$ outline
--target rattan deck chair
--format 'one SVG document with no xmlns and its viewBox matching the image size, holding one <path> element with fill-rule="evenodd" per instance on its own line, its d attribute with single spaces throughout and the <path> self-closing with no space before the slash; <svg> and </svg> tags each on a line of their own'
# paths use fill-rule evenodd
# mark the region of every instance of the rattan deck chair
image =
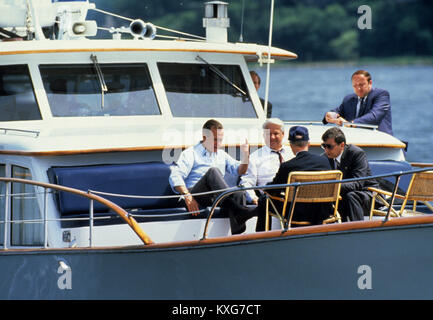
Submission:
<svg viewBox="0 0 433 320">
<path fill-rule="evenodd" d="M 292 221 L 294 209 L 297 202 L 308 203 L 313 203 L 334 202 L 334 212 L 330 217 L 323 221 L 323 224 L 337 222 L 341 223 L 341 218 L 338 212 L 338 203 L 340 199 L 340 183 L 323 184 L 299 186 L 294 197 L 294 187 L 289 187 L 285 188 L 284 197 L 275 196 L 265 193 L 267 197 L 266 204 L 266 219 L 265 230 L 269 230 L 269 216 L 277 216 L 283 229 L 286 222 L 289 229 L 292 225 L 310 225 L 310 221 Z M 315 182 L 331 180 L 342 180 L 342 172 L 338 170 L 330 170 L 328 171 L 294 171 L 289 174 L 287 184 L 310 182 Z M 281 212 L 278 211 L 273 201 L 279 201 L 284 203 Z M 287 216 L 286 212 L 294 198 L 294 202 Z"/>
<path fill-rule="evenodd" d="M 416 210 L 417 201 L 422 201 L 433 213 L 433 206 L 427 201 L 433 201 L 433 171 L 422 172 L 414 173 L 408 187 L 407 191 L 405 195 L 396 194 L 395 197 L 403 200 L 399 211 L 391 207 L 391 216 L 396 217 L 418 215 L 424 214 Z M 369 190 L 373 192 L 373 196 L 370 213 L 370 221 L 375 216 L 386 216 L 387 211 L 375 209 L 375 203 L 378 199 L 388 209 L 390 206 L 389 202 L 385 199 L 392 196 L 392 192 L 370 187 Z M 406 209 L 406 207 L 409 201 L 413 201 L 413 205 L 412 210 Z"/>
</svg>

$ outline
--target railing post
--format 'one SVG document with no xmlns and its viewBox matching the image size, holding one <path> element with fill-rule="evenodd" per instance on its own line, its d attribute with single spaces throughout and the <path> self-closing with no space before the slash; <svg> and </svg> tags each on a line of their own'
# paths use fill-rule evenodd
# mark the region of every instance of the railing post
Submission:
<svg viewBox="0 0 433 320">
<path fill-rule="evenodd" d="M 215 199 L 213 205 L 212 203 L 211 209 L 209 213 L 208 217 L 206 221 L 205 226 L 201 240 L 205 240 L 207 236 L 208 228 L 210 224 L 210 221 L 212 217 L 216 207 L 227 195 L 230 195 L 234 192 L 230 191 L 226 191 L 218 195 L 217 199 Z M 239 189 L 242 190 L 242 188 Z"/>
<path fill-rule="evenodd" d="M 293 214 L 294 208 L 294 204 L 297 197 L 297 194 L 300 186 L 299 182 L 293 185 L 294 189 L 291 205 L 290 206 L 289 217 L 284 224 L 284 232 L 288 231 L 290 228 Z M 284 219 L 284 214 L 283 217 Z"/>
<path fill-rule="evenodd" d="M 93 228 L 94 210 L 94 200 L 92 199 L 90 199 L 90 203 L 89 220 L 89 246 L 92 247 L 93 245 Z"/>
<path fill-rule="evenodd" d="M 391 211 L 395 198 L 395 196 L 397 192 L 399 183 L 402 173 L 402 172 L 399 173 L 401 174 L 397 176 L 393 192 L 390 203 L 387 213 L 387 215 L 385 217 L 384 222 L 387 222 L 389 219 Z"/>
<path fill-rule="evenodd" d="M 44 188 L 44 248 L 47 248 L 48 246 L 48 210 L 47 206 L 48 200 L 48 195 L 47 188 Z"/>
<path fill-rule="evenodd" d="M 3 244 L 4 249 L 7 249 L 8 229 L 8 215 L 10 203 L 8 199 L 9 199 L 10 195 L 9 193 L 10 183 L 9 181 L 5 181 L 5 202 L 4 225 L 4 237 L 3 242 L 4 240 L 4 246 Z"/>
</svg>

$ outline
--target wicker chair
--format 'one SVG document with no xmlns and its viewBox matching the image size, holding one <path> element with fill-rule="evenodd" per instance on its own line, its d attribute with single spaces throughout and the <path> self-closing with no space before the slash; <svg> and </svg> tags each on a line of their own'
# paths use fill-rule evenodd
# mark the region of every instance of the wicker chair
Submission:
<svg viewBox="0 0 433 320">
<path fill-rule="evenodd" d="M 419 215 L 423 213 L 416 210 L 417 201 L 422 201 L 433 213 L 433 206 L 426 201 L 433 201 L 433 171 L 422 172 L 414 173 L 408 187 L 407 191 L 405 195 L 396 194 L 395 197 L 403 200 L 399 211 L 391 207 L 391 216 L 398 217 L 404 216 Z M 384 190 L 369 187 L 369 190 L 373 192 L 373 196 L 370 213 L 370 221 L 375 216 L 384 216 L 388 213 L 386 211 L 375 209 L 375 202 L 378 200 L 389 209 L 390 205 L 386 199 L 386 198 L 392 196 L 392 193 Z M 413 205 L 412 210 L 406 209 L 407 201 L 413 201 Z"/>
<path fill-rule="evenodd" d="M 341 223 L 341 218 L 338 212 L 338 202 L 340 199 L 340 183 L 323 184 L 300 186 L 296 189 L 296 194 L 294 195 L 295 187 L 289 187 L 285 188 L 284 197 L 273 196 L 268 193 L 265 193 L 267 197 L 266 204 L 266 219 L 265 230 L 269 230 L 269 216 L 271 215 L 279 218 L 282 228 L 284 228 L 284 222 L 290 228 L 292 224 L 301 225 L 310 225 L 310 221 L 292 221 L 294 209 L 297 202 L 308 203 L 315 203 L 334 202 L 334 212 L 330 217 L 323 221 L 323 224 L 337 222 Z M 342 172 L 338 170 L 332 170 L 328 171 L 296 171 L 289 173 L 287 184 L 309 182 L 316 182 L 332 180 L 342 180 Z M 280 213 L 272 201 L 278 201 L 283 202 L 283 207 Z M 288 216 L 285 214 L 288 206 L 294 198 L 294 202 Z"/>
</svg>

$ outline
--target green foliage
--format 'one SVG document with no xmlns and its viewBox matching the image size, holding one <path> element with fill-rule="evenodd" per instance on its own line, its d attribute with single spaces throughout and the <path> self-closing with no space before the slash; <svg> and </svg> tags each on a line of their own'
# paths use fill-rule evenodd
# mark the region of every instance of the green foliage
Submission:
<svg viewBox="0 0 433 320">
<path fill-rule="evenodd" d="M 433 1 L 427 0 L 289 0 L 275 0 L 275 9 L 273 31 L 273 45 L 298 53 L 300 61 L 341 60 L 351 60 L 369 57 L 390 57 L 410 55 L 415 56 L 433 56 Z M 139 18 L 163 27 L 200 35 L 206 34 L 201 23 L 204 12 L 204 0 L 92 0 L 98 8 L 132 18 Z M 230 27 L 229 32 L 229 41 L 239 41 L 243 8 L 243 40 L 247 42 L 267 44 L 269 29 L 270 0 L 226 0 L 229 4 Z M 360 5 L 368 5 L 372 11 L 372 29 L 359 30 L 357 23 L 361 15 L 357 12 Z M 115 18 L 119 25 L 128 25 L 128 21 L 119 21 Z M 158 31 L 161 35 L 166 32 Z"/>
</svg>

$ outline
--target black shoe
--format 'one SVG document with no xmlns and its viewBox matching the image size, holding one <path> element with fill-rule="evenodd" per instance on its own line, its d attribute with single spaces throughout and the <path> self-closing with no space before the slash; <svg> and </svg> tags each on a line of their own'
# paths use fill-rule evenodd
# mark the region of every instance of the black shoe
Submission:
<svg viewBox="0 0 433 320">
<path fill-rule="evenodd" d="M 230 213 L 229 215 L 231 231 L 232 235 L 239 234 L 243 233 L 246 229 L 246 227 L 245 223 L 240 223 L 237 219 L 234 214 Z"/>
<path fill-rule="evenodd" d="M 243 233 L 246 229 L 246 227 L 245 222 L 256 215 L 255 210 L 255 208 L 242 207 L 241 210 L 236 210 L 235 212 L 231 211 L 229 213 L 230 223 L 232 234 L 238 234 Z"/>
</svg>

